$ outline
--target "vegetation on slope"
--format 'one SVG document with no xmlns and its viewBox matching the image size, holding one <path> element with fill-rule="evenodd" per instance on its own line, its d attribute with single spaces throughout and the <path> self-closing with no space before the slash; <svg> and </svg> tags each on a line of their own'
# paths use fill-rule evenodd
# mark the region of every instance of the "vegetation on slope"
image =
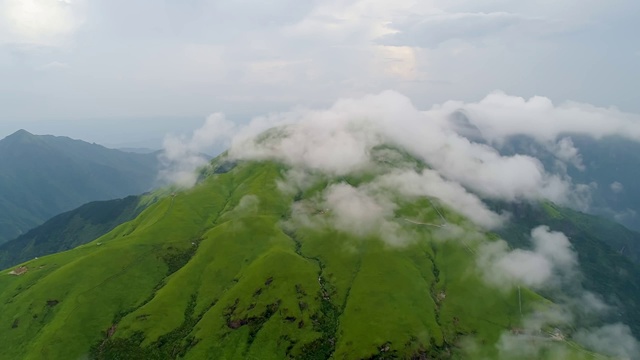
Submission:
<svg viewBox="0 0 640 360">
<path fill-rule="evenodd" d="M 510 211 L 513 219 L 498 233 L 515 248 L 527 248 L 530 244 L 528 237 L 531 228 L 544 224 L 556 231 L 560 231 L 567 235 L 578 255 L 580 272 L 583 276 L 579 285 L 592 292 L 600 295 L 617 309 L 609 314 L 609 320 L 623 321 L 629 325 L 636 336 L 640 336 L 640 265 L 638 261 L 640 254 L 638 247 L 640 243 L 640 234 L 631 231 L 612 221 L 560 207 L 550 203 L 534 204 L 501 204 L 499 208 Z"/>
<path fill-rule="evenodd" d="M 439 221 L 439 215 L 428 199 L 400 203 L 395 221 L 419 240 L 402 247 L 391 247 L 376 236 L 361 239 L 327 226 L 303 227 L 291 215 L 292 204 L 306 207 L 318 218 L 331 215 L 314 207 L 313 199 L 331 182 L 366 182 L 369 178 L 325 179 L 304 194 L 288 194 L 277 189 L 285 168 L 274 163 L 244 163 L 213 173 L 192 189 L 167 196 L 143 211 L 135 220 L 122 224 L 97 240 L 68 251 L 26 262 L 27 272 L 17 277 L 4 272 L 0 276 L 0 333 L 4 346 L 0 359 L 65 359 L 86 356 L 99 359 L 203 359 L 317 359 L 460 358 L 497 356 L 495 344 L 503 334 L 517 330 L 524 314 L 549 302 L 532 292 L 500 291 L 486 285 L 474 269 L 474 248 L 436 239 L 433 228 L 405 221 L 406 216 L 423 223 Z M 564 349 L 567 358 L 591 358 L 591 354 L 558 340 L 543 350 Z M 457 215 L 442 209 L 449 222 L 465 227 L 469 225 Z M 550 342 L 544 334 L 531 337 L 532 341 Z"/>
</svg>

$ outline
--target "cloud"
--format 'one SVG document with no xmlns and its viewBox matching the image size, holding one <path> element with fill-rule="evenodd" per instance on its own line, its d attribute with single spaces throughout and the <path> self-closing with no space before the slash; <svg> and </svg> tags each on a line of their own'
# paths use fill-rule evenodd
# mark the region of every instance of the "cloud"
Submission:
<svg viewBox="0 0 640 360">
<path fill-rule="evenodd" d="M 294 195 L 305 190 L 310 188 L 314 184 L 318 182 L 320 177 L 318 174 L 314 174 L 303 169 L 297 168 L 293 168 L 287 170 L 284 174 L 284 180 L 277 180 L 277 186 L 279 190 L 286 194 Z"/>
<path fill-rule="evenodd" d="M 575 357 L 576 352 L 571 352 L 566 345 L 566 341 L 575 341 L 586 349 L 622 360 L 636 359 L 640 353 L 640 344 L 633 336 L 629 327 L 621 323 L 609 324 L 600 327 L 571 329 L 575 327 L 575 316 L 566 306 L 558 305 L 548 305 L 534 311 L 523 319 L 521 326 L 517 331 L 508 331 L 502 333 L 496 345 L 500 359 L 533 358 L 555 359 L 560 360 Z M 593 358 L 594 354 L 580 349 L 586 358 Z"/>
<path fill-rule="evenodd" d="M 503 156 L 490 146 L 472 142 L 451 130 L 448 118 L 450 114 L 437 111 L 418 111 L 408 98 L 394 91 L 388 91 L 375 95 L 370 95 L 355 99 L 342 99 L 326 110 L 301 110 L 259 118 L 249 124 L 247 131 L 241 130 L 241 135 L 232 141 L 231 156 L 239 158 L 275 159 L 293 166 L 299 166 L 336 175 L 342 175 L 371 167 L 370 155 L 371 149 L 382 144 L 396 145 L 424 161 L 444 178 L 457 183 L 484 197 L 503 200 L 536 199 L 545 198 L 561 203 L 569 203 L 572 186 L 568 180 L 546 172 L 541 162 L 532 157 L 523 155 Z M 263 129 L 268 125 L 282 125 L 272 136 L 254 137 L 255 129 Z"/>
<path fill-rule="evenodd" d="M 260 200 L 256 195 L 250 194 L 242 197 L 236 206 L 229 212 L 224 214 L 223 217 L 224 221 L 232 218 L 236 219 L 244 217 L 254 216 L 259 214 L 259 210 Z"/>
<path fill-rule="evenodd" d="M 604 302 L 600 296 L 585 290 L 580 286 L 577 254 L 573 251 L 568 238 L 563 233 L 551 231 L 548 226 L 538 226 L 531 231 L 532 250 L 519 249 L 509 250 L 504 240 L 479 242 L 477 264 L 486 281 L 502 290 L 509 290 L 522 285 L 530 288 L 552 290 L 554 303 L 539 303 L 531 313 L 525 314 L 517 329 L 503 332 L 496 345 L 501 359 L 519 358 L 523 356 L 535 358 L 566 359 L 569 355 L 568 348 L 564 346 L 565 339 L 570 339 L 585 347 L 599 353 L 623 359 L 635 359 L 639 353 L 640 345 L 633 336 L 629 327 L 621 323 L 609 324 L 599 327 L 585 327 L 593 319 L 610 312 L 614 309 Z"/>
<path fill-rule="evenodd" d="M 399 79 L 408 80 L 417 80 L 425 75 L 418 73 L 417 54 L 418 52 L 414 48 L 407 46 L 387 46 L 381 45 L 375 48 L 379 59 L 379 67 L 383 69 L 386 74 Z"/>
<path fill-rule="evenodd" d="M 350 118 L 350 114 L 331 111 L 304 111 L 283 114 L 282 117 L 260 118 L 248 125 L 247 130 L 243 130 L 233 142 L 230 151 L 231 157 L 244 158 L 275 159 L 293 166 L 298 166 L 337 175 L 343 175 L 360 170 L 366 167 L 370 162 L 368 153 L 372 146 L 380 142 L 376 137 L 375 132 L 369 129 L 373 124 L 363 119 Z M 292 123 L 296 125 L 285 125 L 275 129 L 263 137 L 252 137 L 256 130 L 273 125 Z"/>
<path fill-rule="evenodd" d="M 395 32 L 389 25 L 390 20 L 399 10 L 411 8 L 410 1 L 400 0 L 392 3 L 372 0 L 356 0 L 354 1 L 330 1 L 318 3 L 314 9 L 296 23 L 285 28 L 286 34 L 291 36 L 316 37 L 335 40 L 339 42 L 354 41 L 362 42 Z"/>
<path fill-rule="evenodd" d="M 560 329 L 572 324 L 574 320 L 573 314 L 563 307 L 552 304 L 547 304 L 546 306 L 540 307 L 524 317 L 519 327 L 513 331 L 506 331 L 502 333 L 496 345 L 500 359 L 537 358 L 560 360 L 568 358 L 570 352 L 563 343 L 564 335 Z"/>
<path fill-rule="evenodd" d="M 315 1 L 275 0 L 267 6 L 257 1 L 222 3 L 207 1 L 186 2 L 114 1 L 0 0 L 0 69 L 0 77 L 10 79 L 1 89 L 13 98 L 1 107 L 3 117 L 39 119 L 46 117 L 59 118 L 113 117 L 154 116 L 161 114 L 204 114 L 213 110 L 245 116 L 263 112 L 280 111 L 294 105 L 324 106 L 337 97 L 354 97 L 393 88 L 408 95 L 422 108 L 451 99 L 475 100 L 496 88 L 520 95 L 543 93 L 557 100 L 570 98 L 637 109 L 633 85 L 637 76 L 624 56 L 607 58 L 604 67 L 602 53 L 629 53 L 628 44 L 623 41 L 639 5 L 627 0 L 605 6 L 603 2 L 569 0 L 537 3 L 496 1 L 379 1 L 375 0 Z M 35 32 L 6 19 L 9 7 L 22 6 L 33 4 L 46 10 L 40 29 Z M 62 77 L 40 77 L 31 70 L 42 64 L 60 58 L 73 60 L 73 69 Z M 55 89 L 56 99 L 48 107 L 43 89 Z M 611 31 L 602 33 L 595 24 L 606 24 Z M 591 47 L 582 47 L 585 39 L 594 40 Z M 44 105 L 37 107 L 23 106 L 36 101 Z M 384 42 L 386 36 L 394 37 L 394 43 Z M 29 48 L 14 58 L 17 49 Z M 21 9 L 22 19 L 32 15 Z M 28 71 L 20 66 L 29 62 Z M 587 80 L 591 86 L 580 86 Z"/>
<path fill-rule="evenodd" d="M 331 224 L 337 229 L 348 232 L 361 237 L 381 235 L 384 239 L 391 227 L 398 227 L 387 220 L 394 217 L 395 204 L 385 197 L 376 197 L 364 190 L 343 183 L 330 186 L 323 194 L 323 205 L 330 213 L 332 219 Z"/>
<path fill-rule="evenodd" d="M 415 198 L 425 196 L 436 198 L 443 202 L 444 204 L 460 213 L 477 225 L 489 229 L 498 227 L 506 220 L 504 216 L 498 215 L 487 208 L 485 204 L 476 196 L 466 191 L 460 184 L 443 179 L 438 173 L 432 170 L 426 169 L 419 173 L 412 171 L 397 171 L 380 176 L 375 182 L 389 191 L 396 191 L 407 197 Z"/>
<path fill-rule="evenodd" d="M 491 35 L 495 35 L 510 31 L 520 30 L 520 33 L 536 28 L 541 29 L 548 29 L 551 24 L 545 24 L 547 27 L 541 26 L 545 21 L 539 18 L 527 18 L 521 15 L 502 11 L 498 12 L 443 12 L 437 13 L 425 16 L 413 16 L 401 23 L 394 23 L 394 27 L 397 31 L 390 35 L 384 37 L 379 41 L 386 44 L 403 45 L 410 45 L 422 47 L 435 47 L 442 43 L 447 41 L 464 40 L 468 41 L 482 39 Z"/>
<path fill-rule="evenodd" d="M 520 249 L 510 250 L 504 240 L 483 243 L 478 249 L 477 264 L 487 282 L 500 288 L 507 289 L 520 285 L 539 289 L 551 285 L 554 281 L 556 283 L 564 277 L 571 276 L 576 270 L 577 258 L 568 239 L 563 233 L 550 231 L 547 226 L 540 226 L 532 230 L 531 237 L 533 248 L 529 250 Z"/>
<path fill-rule="evenodd" d="M 578 330 L 574 335 L 574 339 L 591 349 L 600 353 L 615 357 L 621 359 L 637 359 L 640 352 L 640 344 L 633 336 L 629 327 L 625 325 L 617 323 L 595 328 Z"/>
<path fill-rule="evenodd" d="M 202 127 L 194 131 L 190 137 L 167 136 L 164 141 L 163 146 L 163 151 L 159 156 L 163 168 L 161 170 L 159 175 L 161 180 L 181 187 L 191 187 L 196 183 L 198 176 L 196 169 L 203 166 L 207 163 L 207 159 L 203 156 L 203 152 L 209 150 L 212 146 L 222 144 L 228 139 L 233 132 L 236 125 L 232 122 L 226 119 L 222 114 L 217 113 L 208 117 Z"/>
<path fill-rule="evenodd" d="M 3 0 L 0 3 L 0 19 L 4 26 L 0 25 L 0 42 L 19 43 L 50 46 L 62 44 L 68 36 L 72 35 L 83 22 L 84 3 L 82 0 Z"/>
<path fill-rule="evenodd" d="M 585 290 L 580 286 L 577 254 L 573 251 L 568 238 L 563 233 L 551 231 L 548 226 L 538 226 L 531 231 L 532 250 L 519 249 L 509 250 L 505 242 L 501 240 L 479 243 L 477 263 L 487 282 L 503 290 L 508 290 L 521 285 L 537 289 L 555 290 L 554 303 L 540 304 L 530 313 L 525 315 L 518 331 L 504 331 L 496 345 L 501 359 L 508 359 L 525 356 L 555 359 L 565 359 L 568 355 L 567 348 L 561 345 L 568 337 L 586 348 L 602 354 L 613 356 L 623 359 L 635 359 L 640 352 L 640 344 L 633 336 L 629 327 L 621 323 L 609 324 L 599 327 L 585 327 L 585 321 L 612 311 L 612 307 L 604 302 L 600 296 Z M 566 295 L 567 291 L 572 292 L 571 296 Z"/>
<path fill-rule="evenodd" d="M 619 182 L 616 181 L 610 184 L 610 189 L 615 193 L 620 193 L 624 190 L 624 186 Z"/>
<path fill-rule="evenodd" d="M 556 106 L 549 98 L 537 96 L 527 99 L 520 97 L 508 95 L 502 92 L 494 92 L 478 102 L 470 103 L 451 101 L 433 108 L 433 112 L 451 113 L 457 110 L 463 110 L 473 125 L 477 127 L 488 140 L 500 142 L 510 136 L 519 135 L 528 135 L 542 142 L 553 142 L 560 136 L 567 134 L 577 134 L 590 136 L 597 139 L 607 136 L 619 136 L 640 142 L 640 116 L 622 112 L 614 108 L 603 108 L 584 103 L 568 102 Z M 564 155 L 571 155 L 571 143 L 565 140 L 564 144 L 558 143 L 560 153 Z"/>
<path fill-rule="evenodd" d="M 341 182 L 330 185 L 315 198 L 297 202 L 292 205 L 291 223 L 285 223 L 284 227 L 294 224 L 298 227 L 321 229 L 334 229 L 351 235 L 358 239 L 376 238 L 391 246 L 403 246 L 412 241 L 410 232 L 402 227 L 399 223 L 395 213 L 397 206 L 390 194 L 382 191 L 369 183 L 356 186 Z M 285 181 L 280 183 L 279 187 L 286 191 L 293 191 L 296 185 L 309 188 L 322 178 L 309 173 L 303 173 L 296 170 L 292 170 L 286 173 Z"/>
<path fill-rule="evenodd" d="M 420 180 L 438 186 L 441 200 L 479 225 L 489 229 L 498 226 L 500 216 L 487 211 L 478 198 L 508 201 L 527 201 L 545 199 L 581 210 L 590 209 L 592 184 L 574 184 L 565 171 L 554 173 L 547 170 L 541 161 L 532 156 L 517 154 L 505 156 L 492 146 L 513 135 L 530 135 L 555 154 L 562 163 L 569 163 L 579 169 L 585 168 L 580 155 L 567 133 L 578 132 L 596 137 L 617 133 L 615 123 L 629 136 L 638 125 L 633 118 L 614 110 L 572 105 L 555 107 L 547 98 L 533 98 L 528 100 L 499 93 L 490 95 L 478 103 L 460 103 L 450 102 L 421 111 L 405 96 L 392 90 L 378 94 L 337 100 L 332 106 L 322 109 L 296 108 L 290 111 L 255 118 L 245 125 L 211 126 L 201 129 L 184 152 L 190 153 L 214 141 L 231 144 L 229 155 L 237 159 L 277 160 L 295 168 L 338 176 L 371 170 L 377 166 L 372 158 L 373 149 L 382 145 L 390 145 L 405 150 L 428 165 L 431 169 L 420 174 Z M 203 164 L 197 156 L 181 162 L 187 170 Z M 168 139 L 167 147 L 178 148 L 185 142 Z M 437 193 L 426 188 L 425 194 Z M 607 128 L 610 119 L 615 127 Z M 454 114 L 465 114 L 462 119 Z M 194 181 L 180 180 L 181 184 Z M 214 138 L 206 138 L 210 132 Z"/>
<path fill-rule="evenodd" d="M 586 169 L 582 161 L 582 158 L 580 154 L 578 149 L 574 145 L 572 139 L 569 137 L 565 137 L 561 139 L 553 146 L 552 150 L 559 159 L 566 163 L 572 164 L 574 166 L 579 170 L 583 171 Z"/>
<path fill-rule="evenodd" d="M 532 230 L 531 236 L 535 251 L 551 261 L 551 263 L 561 271 L 566 274 L 574 269 L 577 264 L 577 256 L 573 251 L 569 239 L 562 232 L 550 231 L 549 227 L 545 226 L 540 226 Z"/>
</svg>

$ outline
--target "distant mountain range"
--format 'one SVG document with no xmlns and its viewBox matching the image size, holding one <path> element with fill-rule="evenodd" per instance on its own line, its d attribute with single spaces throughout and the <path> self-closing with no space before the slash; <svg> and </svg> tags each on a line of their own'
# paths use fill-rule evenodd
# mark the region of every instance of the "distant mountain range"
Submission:
<svg viewBox="0 0 640 360">
<path fill-rule="evenodd" d="M 566 133 L 559 136 L 558 140 L 563 141 L 569 153 L 560 154 L 558 143 L 545 143 L 525 135 L 514 135 L 493 144 L 471 121 L 463 112 L 455 112 L 451 118 L 458 134 L 474 142 L 488 144 L 497 148 L 501 154 L 509 156 L 517 154 L 528 155 L 540 160 L 546 170 L 564 176 L 569 176 L 574 184 L 584 184 L 589 189 L 585 194 L 585 211 L 614 220 L 633 230 L 640 230 L 640 189 L 637 185 L 637 181 L 640 177 L 640 142 L 634 141 L 618 136 L 609 136 L 599 139 L 581 134 Z M 566 155 L 572 158 L 567 160 Z M 576 153 L 570 153 L 575 149 Z"/>
<path fill-rule="evenodd" d="M 100 237 L 119 225 L 134 218 L 146 207 L 145 196 L 130 196 L 123 199 L 91 202 L 75 209 L 55 216 L 44 223 L 13 239 L 0 245 L 0 269 L 41 256 L 71 249 Z"/>
<path fill-rule="evenodd" d="M 609 218 L 635 230 L 640 230 L 640 189 L 637 185 L 637 181 L 640 177 L 640 143 L 619 137 L 609 137 L 598 140 L 585 136 L 567 134 L 566 138 L 571 140 L 572 144 L 579 152 L 579 160 L 582 166 L 570 165 L 560 170 L 570 176 L 574 183 L 586 184 L 589 188 L 588 212 Z M 531 155 L 542 161 L 547 169 L 558 169 L 558 159 L 551 151 L 530 138 L 522 136 L 513 138 L 504 145 L 503 150 L 505 154 L 513 154 L 518 153 Z"/>
<path fill-rule="evenodd" d="M 142 154 L 109 149 L 102 146 L 64 137 L 34 135 L 24 130 L 20 130 L 0 141 L 0 243 L 13 239 L 55 215 L 75 208 L 90 201 L 114 199 L 145 192 L 153 188 L 157 177 L 159 165 L 156 153 Z"/>
</svg>

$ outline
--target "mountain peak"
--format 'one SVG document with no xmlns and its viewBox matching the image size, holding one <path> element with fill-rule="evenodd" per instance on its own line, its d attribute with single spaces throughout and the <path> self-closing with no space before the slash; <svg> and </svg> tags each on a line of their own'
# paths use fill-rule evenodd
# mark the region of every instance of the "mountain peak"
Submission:
<svg viewBox="0 0 640 360">
<path fill-rule="evenodd" d="M 9 137 L 28 137 L 35 136 L 32 134 L 25 129 L 21 129 L 8 136 Z"/>
<path fill-rule="evenodd" d="M 36 137 L 37 136 L 23 129 L 21 129 L 6 137 L 2 140 L 0 141 L 7 142 L 5 141 L 14 142 L 21 142 L 28 141 L 28 139 L 32 139 Z"/>
</svg>

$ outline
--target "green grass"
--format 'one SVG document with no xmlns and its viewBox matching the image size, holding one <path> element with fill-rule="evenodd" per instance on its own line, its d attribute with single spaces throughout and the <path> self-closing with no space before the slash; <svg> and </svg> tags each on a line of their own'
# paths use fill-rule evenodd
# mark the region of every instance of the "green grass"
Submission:
<svg viewBox="0 0 640 360">
<path fill-rule="evenodd" d="M 497 339 L 521 321 L 516 292 L 501 292 L 485 285 L 474 270 L 475 259 L 467 247 L 454 240 L 444 242 L 433 239 L 433 228 L 407 223 L 405 217 L 431 223 L 440 218 L 425 199 L 403 203 L 395 219 L 405 231 L 414 233 L 417 240 L 401 248 L 388 246 L 375 236 L 362 240 L 333 229 L 295 226 L 289 213 L 294 199 L 307 202 L 335 180 L 325 178 L 301 196 L 282 194 L 275 185 L 286 169 L 277 164 L 266 163 L 241 163 L 231 169 L 211 173 L 192 189 L 175 193 L 156 193 L 157 199 L 137 217 L 96 240 L 68 251 L 26 262 L 29 271 L 21 276 L 0 275 L 0 339 L 4 340 L 0 359 L 63 359 L 87 357 L 107 359 L 200 359 L 204 358 L 227 359 L 346 359 L 427 356 L 432 358 L 465 357 L 459 343 L 467 336 L 484 345 L 478 352 L 483 356 L 494 357 Z M 523 311 L 547 300 L 524 288 Z M 465 219 L 442 207 L 448 220 L 469 228 Z M 365 176 L 352 181 L 365 182 L 372 178 Z"/>
</svg>

